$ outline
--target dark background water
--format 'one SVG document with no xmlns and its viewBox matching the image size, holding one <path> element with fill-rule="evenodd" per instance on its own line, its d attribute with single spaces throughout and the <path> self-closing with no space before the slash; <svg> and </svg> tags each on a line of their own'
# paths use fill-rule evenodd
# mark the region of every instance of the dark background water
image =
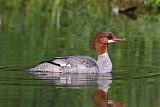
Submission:
<svg viewBox="0 0 160 107">
<path fill-rule="evenodd" d="M 112 8 L 117 5 L 123 6 L 118 3 L 102 0 L 101 2 L 86 0 L 87 1 L 63 0 L 65 1 L 57 0 L 11 0 L 8 1 L 2 0 L 0 2 L 0 11 L 1 9 L 0 18 L 0 107 L 94 107 L 95 105 L 91 98 L 97 87 L 96 83 L 83 89 L 61 88 L 57 88 L 54 84 L 41 81 L 35 76 L 23 71 L 21 69 L 33 66 L 42 61 L 51 59 L 56 56 L 77 55 L 87 55 L 96 59 L 97 57 L 95 51 L 91 49 L 91 41 L 97 31 L 111 31 L 122 37 L 126 37 L 127 41 L 113 44 L 109 46 L 109 54 L 113 63 L 113 82 L 109 94 L 109 99 L 124 102 L 126 107 L 160 107 L 160 87 L 159 83 L 160 59 L 160 40 L 160 29 L 159 31 L 160 23 L 159 13 L 151 14 L 151 12 L 144 9 L 144 7 L 140 5 L 136 11 L 138 15 L 138 20 L 131 20 L 124 15 L 117 16 L 112 12 Z"/>
</svg>

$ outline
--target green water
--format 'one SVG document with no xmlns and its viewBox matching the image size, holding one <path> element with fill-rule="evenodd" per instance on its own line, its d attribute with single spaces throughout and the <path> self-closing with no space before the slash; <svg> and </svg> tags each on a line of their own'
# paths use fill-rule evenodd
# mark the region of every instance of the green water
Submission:
<svg viewBox="0 0 160 107">
<path fill-rule="evenodd" d="M 97 31 L 111 31 L 122 37 L 126 37 L 127 41 L 113 44 L 109 46 L 109 54 L 112 60 L 113 66 L 113 81 L 109 93 L 109 99 L 125 103 L 125 107 L 160 107 L 160 82 L 159 77 L 160 65 L 160 35 L 160 22 L 156 19 L 160 19 L 157 14 L 150 16 L 147 12 L 140 9 L 137 10 L 138 15 L 138 19 L 134 21 L 129 19 L 124 15 L 116 16 L 113 14 L 111 5 L 107 1 L 99 2 L 87 0 L 88 1 L 64 0 L 10 0 L 6 1 L 2 0 L 0 2 L 0 77 L 0 107 L 96 107 L 91 97 L 97 88 L 96 84 L 87 87 L 83 89 L 59 88 L 56 88 L 54 84 L 41 81 L 35 76 L 21 70 L 20 69 L 31 67 L 42 61 L 51 59 L 56 56 L 77 55 L 87 55 L 97 59 L 95 51 L 91 49 L 92 39 Z"/>
</svg>

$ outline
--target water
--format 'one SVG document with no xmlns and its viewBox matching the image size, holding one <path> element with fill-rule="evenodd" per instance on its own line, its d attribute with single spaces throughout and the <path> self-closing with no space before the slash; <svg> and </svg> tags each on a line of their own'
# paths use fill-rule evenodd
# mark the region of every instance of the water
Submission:
<svg viewBox="0 0 160 107">
<path fill-rule="evenodd" d="M 127 38 L 127 41 L 113 44 L 109 46 L 109 54 L 112 60 L 113 68 L 112 82 L 109 91 L 108 96 L 110 100 L 121 102 L 125 104 L 125 107 L 160 107 L 160 87 L 159 83 L 160 59 L 159 52 L 160 54 L 160 41 L 159 30 L 160 24 L 157 17 L 157 14 L 148 15 L 147 11 L 137 10 L 138 15 L 138 19 L 134 21 L 129 19 L 124 15 L 116 16 L 112 13 L 112 7 L 107 3 L 112 3 L 105 1 L 104 3 L 93 1 L 94 2 L 85 1 L 81 2 L 70 0 L 72 1 L 48 0 L 50 1 L 34 0 L 23 1 L 16 0 L 8 2 L 2 0 L 0 4 L 1 9 L 0 20 L 0 89 L 0 107 L 96 107 L 95 103 L 92 99 L 92 97 L 98 88 L 96 76 L 83 76 L 80 79 L 85 80 L 83 85 L 68 85 L 72 83 L 70 80 L 72 76 L 68 75 L 56 76 L 49 78 L 40 78 L 36 75 L 24 71 L 23 69 L 34 66 L 42 61 L 51 59 L 56 56 L 79 55 L 85 55 L 90 56 L 96 59 L 97 57 L 95 51 L 91 49 L 91 41 L 97 31 L 111 31 L 122 37 Z M 82 76 L 73 76 L 76 79 L 72 82 L 78 81 L 76 77 L 80 77 Z M 55 84 L 57 83 L 64 83 L 62 84 Z M 54 80 L 60 80 L 58 81 L 52 81 Z"/>
</svg>

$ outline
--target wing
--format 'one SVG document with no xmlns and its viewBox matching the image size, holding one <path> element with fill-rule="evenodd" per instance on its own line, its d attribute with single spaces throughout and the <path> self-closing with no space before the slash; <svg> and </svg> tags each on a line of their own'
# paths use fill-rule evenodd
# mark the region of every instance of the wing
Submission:
<svg viewBox="0 0 160 107">
<path fill-rule="evenodd" d="M 54 61 L 53 59 L 52 62 L 60 65 L 61 66 L 65 66 L 65 65 L 69 67 L 79 67 L 77 66 L 82 67 L 90 68 L 98 66 L 97 65 L 96 60 L 90 57 L 86 56 L 70 56 L 66 57 L 61 57 L 57 59 L 57 57 Z"/>
<path fill-rule="evenodd" d="M 64 72 L 79 73 L 94 73 L 98 72 L 98 67 L 95 59 L 92 58 L 87 56 L 70 56 L 68 57 L 61 58 L 63 57 L 59 58 L 61 59 L 56 59 L 51 62 L 53 62 L 61 65 L 60 70 L 60 71 Z"/>
</svg>

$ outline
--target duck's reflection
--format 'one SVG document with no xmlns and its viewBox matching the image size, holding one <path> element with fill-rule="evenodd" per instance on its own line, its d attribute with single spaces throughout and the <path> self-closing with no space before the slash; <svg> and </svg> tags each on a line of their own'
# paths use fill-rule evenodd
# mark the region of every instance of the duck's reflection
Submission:
<svg viewBox="0 0 160 107">
<path fill-rule="evenodd" d="M 108 100 L 109 98 L 108 99 L 108 94 L 112 81 L 112 74 L 108 73 L 106 74 L 101 74 L 99 75 L 97 80 L 98 88 L 93 97 L 93 98 L 95 102 L 97 107 L 122 107 L 125 105 L 121 102 L 113 101 L 112 100 Z"/>
<path fill-rule="evenodd" d="M 108 100 L 108 92 L 110 88 L 112 81 L 112 75 L 111 73 L 101 74 L 95 74 L 90 73 L 86 74 L 70 73 L 62 73 L 44 72 L 30 72 L 40 78 L 41 80 L 53 83 L 56 87 L 61 88 L 65 87 L 66 88 L 83 88 L 88 86 L 92 84 L 97 84 L 98 86 L 97 90 L 96 91 L 93 96 L 94 102 L 95 102 L 97 107 L 123 107 L 124 104 L 120 102 L 116 102 L 114 101 Z"/>
<path fill-rule="evenodd" d="M 35 71 L 37 72 L 30 72 L 35 75 L 40 79 L 44 81 L 46 81 L 52 83 L 57 87 L 60 88 L 58 87 L 73 88 L 81 88 L 86 87 L 90 85 L 95 83 L 97 80 L 97 74 L 89 74 L 91 73 L 86 74 L 70 73 L 61 73 L 45 72 L 39 72 Z"/>
</svg>

